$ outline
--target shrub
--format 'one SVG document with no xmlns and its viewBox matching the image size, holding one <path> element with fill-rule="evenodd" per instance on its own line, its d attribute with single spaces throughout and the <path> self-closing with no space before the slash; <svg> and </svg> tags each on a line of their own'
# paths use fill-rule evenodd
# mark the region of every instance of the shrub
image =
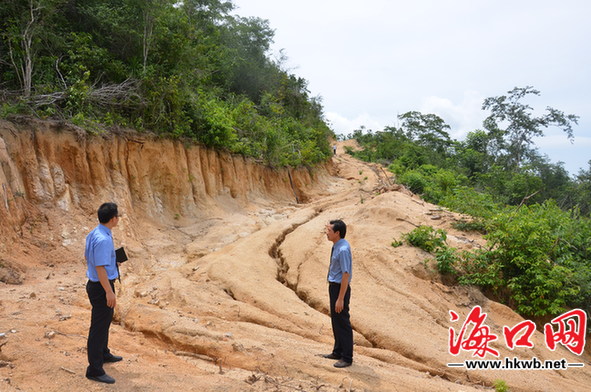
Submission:
<svg viewBox="0 0 591 392">
<path fill-rule="evenodd" d="M 482 234 L 486 234 L 486 225 L 484 221 L 480 219 L 476 219 L 466 220 L 462 219 L 458 221 L 451 224 L 454 229 L 467 232 L 478 232 Z"/>
<path fill-rule="evenodd" d="M 418 171 L 412 170 L 413 171 L 408 171 L 401 176 L 400 182 L 408 187 L 413 193 L 418 194 L 422 194 L 427 186 L 428 184 L 428 179 L 422 174 Z"/>
<path fill-rule="evenodd" d="M 509 389 L 505 381 L 499 379 L 494 381 L 495 392 L 508 392 L 509 390 Z"/>
<path fill-rule="evenodd" d="M 455 266 L 458 264 L 459 257 L 458 256 L 455 248 L 450 248 L 445 246 L 436 249 L 435 254 L 437 264 L 437 268 L 440 273 L 445 274 L 455 274 L 456 272 Z"/>
<path fill-rule="evenodd" d="M 446 247 L 446 243 L 447 235 L 445 231 L 441 229 L 435 229 L 432 227 L 423 225 L 416 228 L 410 232 L 404 235 L 404 239 L 411 245 L 419 248 L 431 253 L 440 248 Z"/>
<path fill-rule="evenodd" d="M 391 244 L 391 246 L 395 248 L 398 247 L 402 246 L 403 245 L 403 241 L 398 240 L 394 239 Z"/>
<path fill-rule="evenodd" d="M 574 270 L 573 266 L 583 267 L 582 271 L 589 271 L 588 262 L 581 262 L 576 256 L 576 252 L 571 243 L 564 241 L 564 234 L 573 222 L 568 212 L 561 211 L 552 201 L 541 205 L 525 206 L 518 208 L 509 208 L 494 216 L 489 226 L 490 231 L 485 237 L 488 242 L 489 251 L 481 251 L 465 254 L 462 263 L 464 275 L 459 282 L 489 287 L 498 292 L 503 288 L 508 288 L 510 299 L 520 314 L 528 316 L 540 316 L 557 314 L 563 311 L 581 295 L 586 296 L 585 288 L 575 276 L 581 276 L 581 271 Z"/>
</svg>

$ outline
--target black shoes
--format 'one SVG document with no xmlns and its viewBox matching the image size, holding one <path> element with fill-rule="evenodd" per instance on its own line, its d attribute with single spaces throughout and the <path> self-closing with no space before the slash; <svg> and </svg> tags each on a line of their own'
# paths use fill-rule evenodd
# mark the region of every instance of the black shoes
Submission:
<svg viewBox="0 0 591 392">
<path fill-rule="evenodd" d="M 123 357 L 115 355 L 111 355 L 111 356 L 104 358 L 104 363 L 110 363 L 122 361 Z"/>
<path fill-rule="evenodd" d="M 109 384 L 113 384 L 115 383 L 115 379 L 111 377 L 105 373 L 106 374 L 104 374 L 100 376 L 85 376 L 89 379 L 95 381 Z"/>
<path fill-rule="evenodd" d="M 351 362 L 347 362 L 343 360 L 338 360 L 333 366 L 337 368 L 343 368 L 351 366 L 352 364 Z"/>
<path fill-rule="evenodd" d="M 100 376 L 89 376 L 87 373 L 86 377 L 91 380 L 108 384 L 113 384 L 115 383 L 115 379 L 105 373 L 106 374 L 104 374 Z M 104 364 L 105 363 L 109 363 L 118 362 L 123 360 L 123 357 L 111 354 L 103 359 Z"/>
<path fill-rule="evenodd" d="M 338 360 L 333 366 L 337 368 L 343 368 L 348 367 L 352 365 L 352 362 L 347 362 L 343 360 L 340 356 L 333 353 L 329 353 L 331 354 L 325 354 L 321 355 L 322 357 L 327 359 Z"/>
</svg>

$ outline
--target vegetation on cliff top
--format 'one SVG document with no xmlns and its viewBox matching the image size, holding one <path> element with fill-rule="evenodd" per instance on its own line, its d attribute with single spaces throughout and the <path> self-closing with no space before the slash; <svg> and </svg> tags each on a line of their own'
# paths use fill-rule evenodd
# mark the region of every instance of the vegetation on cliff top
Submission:
<svg viewBox="0 0 591 392">
<path fill-rule="evenodd" d="M 231 15 L 234 5 L 230 0 L 5 0 L 0 8 L 0 118 L 15 113 L 31 114 L 44 118 L 62 118 L 89 129 L 116 125 L 152 131 L 165 136 L 189 138 L 215 148 L 223 149 L 253 157 L 271 165 L 289 165 L 312 164 L 326 159 L 331 154 L 327 139 L 332 133 L 324 121 L 320 99 L 309 95 L 306 81 L 282 69 L 282 59 L 274 60 L 268 55 L 274 32 L 266 20 Z"/>
</svg>

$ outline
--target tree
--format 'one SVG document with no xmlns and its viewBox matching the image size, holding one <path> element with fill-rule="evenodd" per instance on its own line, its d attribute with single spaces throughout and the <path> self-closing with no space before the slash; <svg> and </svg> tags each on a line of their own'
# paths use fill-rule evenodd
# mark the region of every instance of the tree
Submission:
<svg viewBox="0 0 591 392">
<path fill-rule="evenodd" d="M 59 1 L 51 0 L 36 0 L 18 1 L 12 0 L 5 3 L 2 8 L 6 7 L 0 14 L 3 20 L 0 25 L 4 31 L 2 35 L 2 39 L 7 47 L 8 58 L 1 60 L 11 65 L 18 81 L 24 97 L 30 97 L 33 85 L 33 75 L 35 67 L 36 57 L 40 44 L 41 29 L 45 18 L 55 12 Z"/>
<path fill-rule="evenodd" d="M 457 143 L 455 150 L 456 150 L 456 158 L 460 166 L 466 170 L 468 176 L 472 177 L 480 173 L 484 173 L 488 171 L 492 164 L 491 154 L 489 154 L 489 150 L 492 143 L 486 132 L 479 130 L 468 133 L 465 140 Z"/>
<path fill-rule="evenodd" d="M 268 20 L 252 17 L 248 18 L 234 17 L 230 21 L 224 43 L 233 51 L 233 66 L 230 76 L 230 88 L 233 92 L 246 95 L 256 103 L 259 103 L 264 92 L 275 92 L 284 85 L 284 90 L 288 90 L 293 86 L 298 90 L 305 89 L 305 81 L 282 73 L 266 56 L 273 41 L 274 31 L 270 28 Z"/>
<path fill-rule="evenodd" d="M 529 158 L 535 150 L 533 146 L 533 138 L 544 135 L 543 129 L 553 126 L 560 127 L 572 142 L 573 137 L 572 124 L 577 124 L 579 117 L 571 114 L 567 115 L 560 111 L 550 107 L 546 107 L 546 114 L 539 116 L 534 116 L 532 107 L 521 101 L 528 95 L 540 95 L 539 91 L 530 86 L 523 88 L 517 87 L 508 92 L 508 96 L 504 95 L 485 99 L 482 109 L 491 111 L 490 115 L 484 120 L 484 128 L 488 131 L 490 138 L 498 142 L 498 153 L 505 158 L 504 166 L 509 170 L 514 171 L 521 167 L 524 161 Z"/>
<path fill-rule="evenodd" d="M 442 118 L 434 114 L 425 114 L 415 111 L 409 111 L 397 117 L 403 122 L 401 126 L 406 133 L 408 138 L 415 141 L 420 145 L 431 148 L 439 153 L 445 153 L 447 149 L 451 144 L 450 136 L 446 130 L 450 130 L 450 126 L 446 124 Z"/>
<path fill-rule="evenodd" d="M 262 159 L 272 165 L 296 165 L 317 163 L 329 156 L 328 136 L 331 132 L 325 122 L 320 97 L 310 97 L 306 81 L 282 69 L 280 61 L 270 58 L 269 51 L 274 33 L 266 20 L 229 15 L 235 4 L 228 0 L 3 0 L 0 11 L 0 115 L 7 116 L 15 112 L 70 119 L 80 126 L 96 129 L 99 124 L 132 126 L 175 137 L 187 137 L 205 144 Z"/>
<path fill-rule="evenodd" d="M 581 169 L 576 179 L 576 202 L 583 216 L 591 217 L 591 159 L 588 163 L 588 169 L 586 170 Z"/>
</svg>

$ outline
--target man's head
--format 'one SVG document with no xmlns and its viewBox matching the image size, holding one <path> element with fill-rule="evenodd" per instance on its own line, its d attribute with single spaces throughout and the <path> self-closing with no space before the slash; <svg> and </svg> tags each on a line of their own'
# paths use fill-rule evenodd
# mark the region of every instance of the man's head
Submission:
<svg viewBox="0 0 591 392">
<path fill-rule="evenodd" d="M 346 224 L 341 220 L 331 220 L 329 224 L 326 227 L 326 232 L 328 240 L 334 243 L 343 238 L 345 238 L 346 232 Z"/>
<path fill-rule="evenodd" d="M 113 228 L 117 224 L 119 215 L 118 212 L 118 207 L 116 203 L 108 202 L 101 205 L 98 210 L 98 218 L 100 223 L 104 225 L 111 225 Z"/>
</svg>

